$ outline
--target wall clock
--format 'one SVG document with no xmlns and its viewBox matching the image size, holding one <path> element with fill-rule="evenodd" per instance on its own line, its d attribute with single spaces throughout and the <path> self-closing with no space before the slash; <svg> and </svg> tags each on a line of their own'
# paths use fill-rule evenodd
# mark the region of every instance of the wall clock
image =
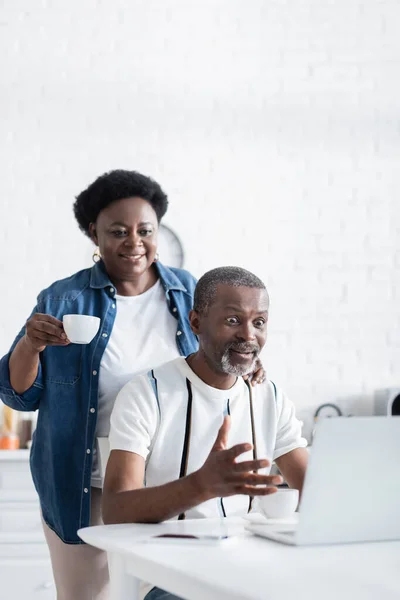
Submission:
<svg viewBox="0 0 400 600">
<path fill-rule="evenodd" d="M 159 225 L 158 238 L 158 247 L 159 259 L 161 263 L 167 266 L 178 268 L 182 268 L 184 263 L 184 252 L 182 243 L 177 234 L 168 226 L 162 223 Z"/>
</svg>

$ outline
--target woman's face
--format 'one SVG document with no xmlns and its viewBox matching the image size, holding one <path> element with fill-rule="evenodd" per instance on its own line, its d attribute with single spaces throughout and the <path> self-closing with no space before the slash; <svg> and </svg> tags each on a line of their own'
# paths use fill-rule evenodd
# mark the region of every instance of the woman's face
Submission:
<svg viewBox="0 0 400 600">
<path fill-rule="evenodd" d="M 90 225 L 90 231 L 92 239 L 98 246 L 108 274 L 112 279 L 123 281 L 135 281 L 148 270 L 153 263 L 157 249 L 158 220 L 155 211 L 147 201 L 138 197 L 115 201 L 99 213 L 96 223 Z"/>
</svg>

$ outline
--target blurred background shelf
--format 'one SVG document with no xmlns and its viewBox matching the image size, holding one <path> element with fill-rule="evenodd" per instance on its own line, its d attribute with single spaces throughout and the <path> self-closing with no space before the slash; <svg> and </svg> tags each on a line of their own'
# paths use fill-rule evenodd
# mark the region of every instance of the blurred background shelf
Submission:
<svg viewBox="0 0 400 600">
<path fill-rule="evenodd" d="M 53 580 L 50 558 L 41 523 L 41 518 L 38 498 L 32 480 L 29 465 L 29 450 L 0 450 L 0 579 L 1 583 L 0 600 L 11 598 L 15 600 L 55 600 L 55 586 Z"/>
</svg>

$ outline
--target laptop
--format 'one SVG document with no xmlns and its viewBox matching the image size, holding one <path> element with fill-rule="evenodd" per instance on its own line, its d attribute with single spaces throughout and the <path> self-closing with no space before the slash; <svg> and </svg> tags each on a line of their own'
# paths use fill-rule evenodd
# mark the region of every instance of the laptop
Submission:
<svg viewBox="0 0 400 600">
<path fill-rule="evenodd" d="M 400 540 L 400 417 L 359 417 L 323 419 L 318 425 L 312 447 L 302 495 L 297 524 L 290 525 L 286 524 L 248 523 L 245 528 L 257 535 L 287 544 L 300 545 L 333 544 L 396 540 Z"/>
</svg>

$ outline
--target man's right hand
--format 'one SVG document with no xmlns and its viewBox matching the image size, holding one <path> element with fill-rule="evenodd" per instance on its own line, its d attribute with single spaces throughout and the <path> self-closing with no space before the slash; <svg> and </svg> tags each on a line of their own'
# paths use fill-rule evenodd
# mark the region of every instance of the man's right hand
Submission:
<svg viewBox="0 0 400 600">
<path fill-rule="evenodd" d="M 242 454 L 252 450 L 252 445 L 248 443 L 239 444 L 227 449 L 227 442 L 230 425 L 230 417 L 226 416 L 220 429 L 212 449 L 205 463 L 195 474 L 199 488 L 209 500 L 216 497 L 225 497 L 239 494 L 251 496 L 263 496 L 276 492 L 278 488 L 270 486 L 280 484 L 284 480 L 279 476 L 264 475 L 257 473 L 258 470 L 269 466 L 270 462 L 266 459 L 262 459 L 239 462 L 235 460 Z"/>
<path fill-rule="evenodd" d="M 26 330 L 24 338 L 25 342 L 31 351 L 38 353 L 42 352 L 47 345 L 56 346 L 65 346 L 70 343 L 64 331 L 62 322 L 54 317 L 50 315 L 39 313 L 35 313 L 26 323 Z"/>
</svg>

